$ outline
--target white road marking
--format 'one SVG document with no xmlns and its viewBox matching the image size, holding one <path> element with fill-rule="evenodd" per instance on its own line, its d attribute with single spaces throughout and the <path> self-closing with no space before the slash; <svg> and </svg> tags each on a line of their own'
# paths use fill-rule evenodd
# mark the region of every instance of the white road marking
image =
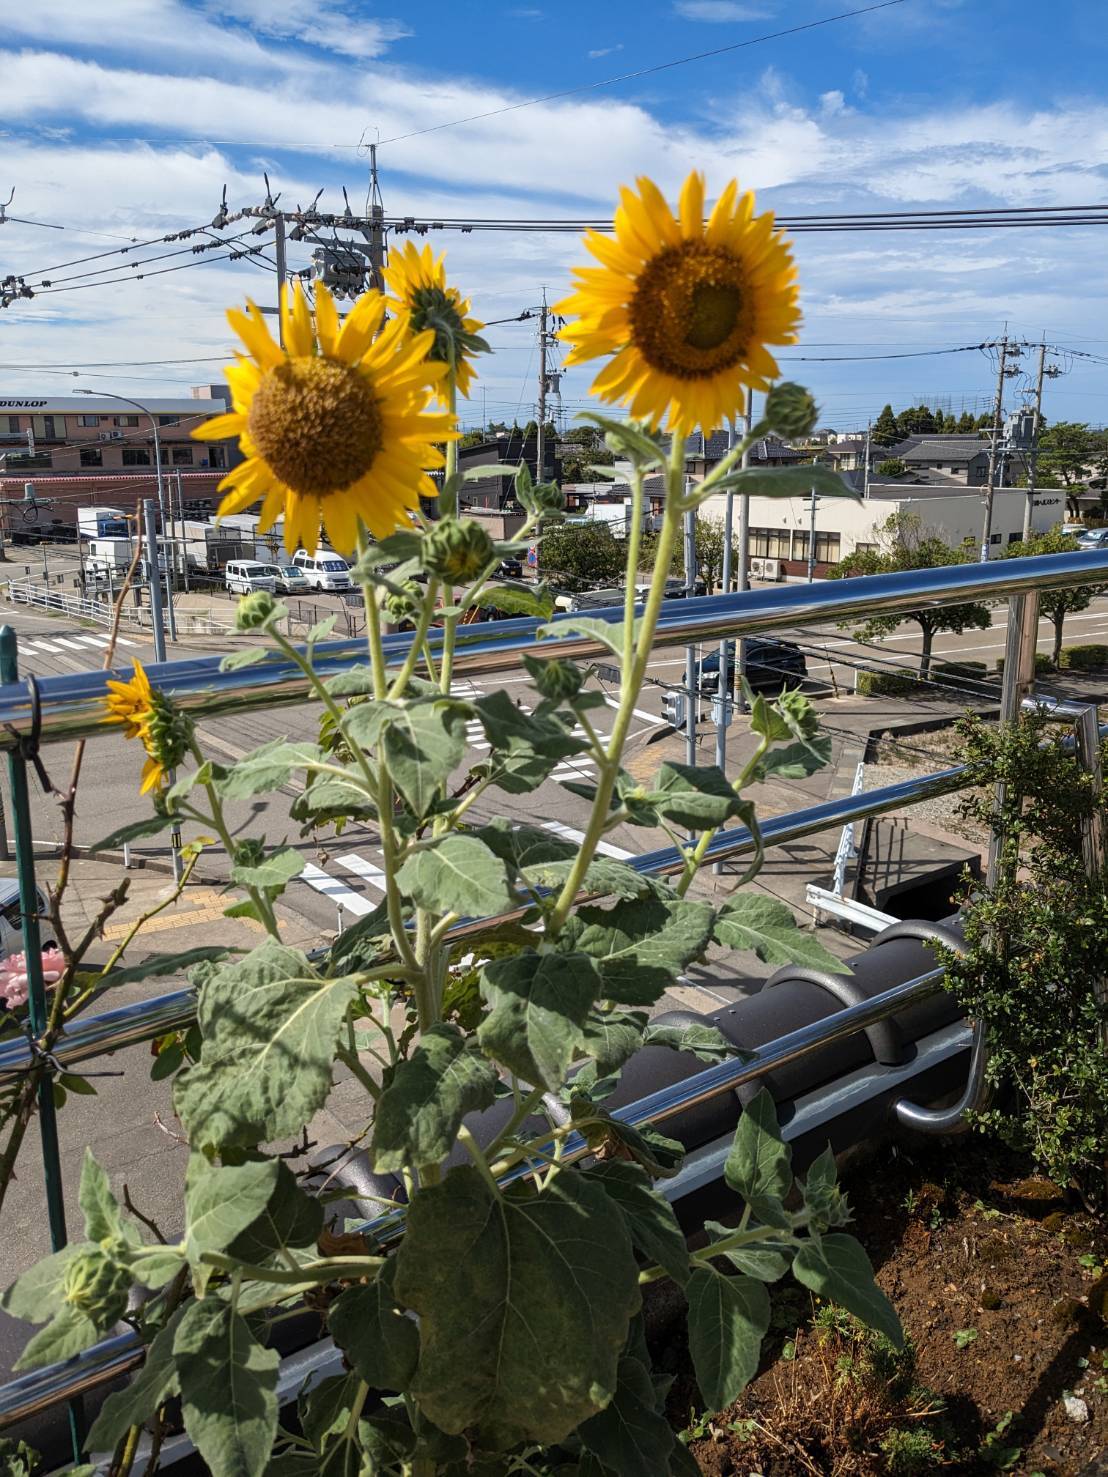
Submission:
<svg viewBox="0 0 1108 1477">
<path fill-rule="evenodd" d="M 42 651 L 50 653 L 58 653 L 59 647 L 41 639 L 37 638 L 34 642 L 24 642 L 23 647 L 37 652 Z"/>
<path fill-rule="evenodd" d="M 83 647 L 75 640 L 68 638 L 57 637 L 55 638 L 59 645 L 81 652 Z"/>
<path fill-rule="evenodd" d="M 635 716 L 652 725 L 656 724 L 659 720 L 658 716 L 637 708 L 631 709 Z M 618 709 L 620 705 L 618 700 L 605 695 L 605 701 L 607 705 L 614 709 Z"/>
<path fill-rule="evenodd" d="M 107 642 L 108 638 L 103 636 L 78 635 L 74 639 L 83 644 L 93 646 L 98 646 Z"/>
<path fill-rule="evenodd" d="M 386 890 L 386 875 L 384 871 L 368 861 L 358 853 L 349 853 L 335 858 L 336 864 L 352 872 L 369 885 L 376 888 L 383 894 Z"/>
<path fill-rule="evenodd" d="M 373 906 L 369 901 L 317 866 L 309 862 L 298 876 L 311 887 L 358 917 L 364 916 L 371 912 Z"/>
<path fill-rule="evenodd" d="M 548 830 L 566 840 L 579 844 L 585 840 L 585 834 L 561 823 L 553 821 L 543 822 L 543 828 Z M 597 845 L 597 851 L 620 860 L 625 860 L 633 857 L 634 853 L 615 846 L 608 842 L 600 841 Z"/>
</svg>

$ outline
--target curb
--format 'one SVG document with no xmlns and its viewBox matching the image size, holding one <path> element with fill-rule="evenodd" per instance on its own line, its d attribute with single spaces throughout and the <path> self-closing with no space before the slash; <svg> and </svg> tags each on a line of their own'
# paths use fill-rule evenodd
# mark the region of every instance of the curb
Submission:
<svg viewBox="0 0 1108 1477">
<path fill-rule="evenodd" d="M 132 855 L 128 871 L 146 870 L 173 877 L 173 860 L 158 857 Z M 123 867 L 124 861 L 123 851 L 107 850 L 94 850 L 87 846 L 75 845 L 70 852 L 74 860 L 101 860 Z M 34 856 L 61 857 L 63 848 L 60 842 L 32 840 Z M 209 886 L 219 886 L 226 882 L 226 878 L 194 870 L 189 880 Z"/>
</svg>

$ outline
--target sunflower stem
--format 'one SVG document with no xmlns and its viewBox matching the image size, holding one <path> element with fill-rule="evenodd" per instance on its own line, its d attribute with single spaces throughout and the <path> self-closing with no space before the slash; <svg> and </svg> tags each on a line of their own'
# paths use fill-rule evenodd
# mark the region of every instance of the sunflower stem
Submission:
<svg viewBox="0 0 1108 1477">
<path fill-rule="evenodd" d="M 422 649 L 426 647 L 426 637 L 440 587 L 440 581 L 433 575 L 429 580 L 416 627 L 404 664 L 388 690 L 388 698 L 393 699 L 402 697 L 414 671 Z"/>
<path fill-rule="evenodd" d="M 597 789 L 585 837 L 546 923 L 547 935 L 555 936 L 565 923 L 605 830 L 624 745 L 649 659 L 676 539 L 683 513 L 684 439 L 679 427 L 674 427 L 666 472 L 667 488 L 665 510 L 651 583 L 630 661 L 622 666 L 619 705 L 603 764 L 598 764 Z M 627 577 L 629 585 L 632 575 L 629 567 Z"/>
<path fill-rule="evenodd" d="M 452 439 L 446 443 L 445 456 L 444 485 L 440 500 L 440 512 L 443 517 L 456 517 L 458 505 L 457 491 L 453 483 L 453 478 L 457 475 L 458 465 L 458 449 L 456 440 Z M 450 416 L 452 429 L 454 429 L 457 417 L 457 379 L 455 367 L 452 363 L 446 378 L 447 407 Z"/>
<path fill-rule="evenodd" d="M 380 700 L 386 696 L 387 684 L 386 668 L 382 640 L 379 609 L 374 588 L 368 579 L 362 586 L 366 615 L 367 644 L 371 665 L 375 699 Z M 365 528 L 359 519 L 357 537 L 357 549 L 359 564 L 364 557 L 368 547 Z"/>
</svg>

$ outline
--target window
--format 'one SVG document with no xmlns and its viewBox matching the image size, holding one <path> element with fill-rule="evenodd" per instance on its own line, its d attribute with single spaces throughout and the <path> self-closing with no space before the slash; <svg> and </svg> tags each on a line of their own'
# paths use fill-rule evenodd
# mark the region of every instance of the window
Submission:
<svg viewBox="0 0 1108 1477">
<path fill-rule="evenodd" d="M 140 418 L 136 415 L 118 415 L 114 417 L 114 423 L 116 427 L 138 427 Z"/>
<path fill-rule="evenodd" d="M 95 447 L 85 447 L 80 450 L 80 465 L 83 467 L 102 467 L 102 450 L 97 446 Z"/>
<path fill-rule="evenodd" d="M 212 468 L 225 469 L 227 466 L 227 452 L 225 447 L 212 444 L 207 449 L 209 466 Z"/>
<path fill-rule="evenodd" d="M 1001 533 L 992 533 L 990 537 L 990 544 L 997 544 L 1001 543 Z"/>
<path fill-rule="evenodd" d="M 755 557 L 764 557 L 789 558 L 789 530 L 783 529 L 751 528 L 750 533 L 750 554 Z"/>
<path fill-rule="evenodd" d="M 151 466 L 151 458 L 150 451 L 144 447 L 123 447 L 122 452 L 122 466 Z"/>
<path fill-rule="evenodd" d="M 179 415 L 163 414 L 157 417 L 158 424 L 161 426 L 174 426 L 179 425 L 180 419 Z"/>
<path fill-rule="evenodd" d="M 172 465 L 177 466 L 193 466 L 193 448 L 190 446 L 176 447 L 171 448 L 172 461 Z"/>
<path fill-rule="evenodd" d="M 17 415 L 8 415 L 7 419 L 8 425 L 8 431 L 11 433 L 19 433 L 21 428 L 20 425 L 20 417 Z"/>
<path fill-rule="evenodd" d="M 831 563 L 838 562 L 840 555 L 840 534 L 816 531 L 815 557 L 816 563 Z M 807 560 L 809 552 L 809 533 L 804 531 L 793 534 L 793 548 L 792 559 L 797 560 Z"/>
<path fill-rule="evenodd" d="M 879 546 L 875 543 L 869 542 L 857 541 L 854 546 L 854 553 L 874 553 L 878 552 Z"/>
<path fill-rule="evenodd" d="M 86 414 L 77 415 L 77 425 L 81 427 L 98 427 L 100 423 L 100 416 L 95 414 L 90 415 Z"/>
<path fill-rule="evenodd" d="M 47 469 L 52 467 L 52 457 L 50 452 L 42 451 L 8 454 L 6 465 L 9 470 Z"/>
<path fill-rule="evenodd" d="M 1009 534 L 1008 539 L 1009 544 L 1020 541 L 1022 538 L 1022 534 L 1020 531 L 1016 531 Z"/>
</svg>

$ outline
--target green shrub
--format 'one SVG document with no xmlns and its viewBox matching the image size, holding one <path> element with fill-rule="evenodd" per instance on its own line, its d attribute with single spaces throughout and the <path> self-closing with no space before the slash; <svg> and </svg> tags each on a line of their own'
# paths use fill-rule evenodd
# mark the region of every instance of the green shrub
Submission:
<svg viewBox="0 0 1108 1477">
<path fill-rule="evenodd" d="M 916 690 L 919 684 L 913 675 L 889 672 L 864 671 L 857 674 L 856 693 L 865 696 L 909 696 Z"/>
<path fill-rule="evenodd" d="M 1108 665 L 1108 645 L 1103 644 L 1089 643 L 1062 648 L 1060 668 L 1078 671 L 1098 670 Z"/>
<path fill-rule="evenodd" d="M 1035 676 L 1041 676 L 1048 675 L 1054 671 L 1053 664 L 1048 656 L 1042 653 L 1037 653 L 1035 660 Z M 1005 662 L 1004 656 L 996 660 L 996 670 L 999 675 L 1003 674 Z"/>
<path fill-rule="evenodd" d="M 946 681 L 954 683 L 965 680 L 975 682 L 985 682 L 988 678 L 988 667 L 985 661 L 951 661 L 932 664 L 930 678 L 940 684 Z"/>
<path fill-rule="evenodd" d="M 880 1448 L 885 1460 L 889 1477 L 914 1477 L 944 1464 L 944 1446 L 936 1441 L 930 1427 L 924 1426 L 895 1426 L 881 1438 Z"/>
</svg>

